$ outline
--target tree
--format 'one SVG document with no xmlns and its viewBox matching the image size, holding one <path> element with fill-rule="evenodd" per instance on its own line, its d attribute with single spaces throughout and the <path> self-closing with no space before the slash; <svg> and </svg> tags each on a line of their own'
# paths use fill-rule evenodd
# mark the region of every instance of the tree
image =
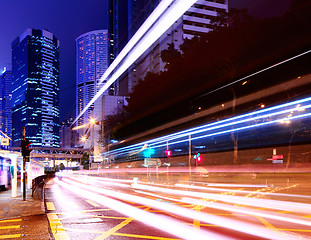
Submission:
<svg viewBox="0 0 311 240">
<path fill-rule="evenodd" d="M 59 170 L 62 170 L 60 171 L 65 170 L 65 165 L 62 163 L 61 162 L 59 166 Z"/>
<path fill-rule="evenodd" d="M 171 65 L 174 63 L 176 64 L 176 61 L 180 61 L 181 57 L 182 57 L 181 52 L 175 49 L 174 43 L 169 43 L 168 46 L 169 47 L 161 52 L 161 57 L 162 61 L 166 63 L 165 68 L 167 70 L 169 70 Z"/>
<path fill-rule="evenodd" d="M 83 167 L 83 169 L 89 169 L 89 154 L 87 153 L 83 153 L 82 158 L 80 160 L 80 165 L 84 166 Z"/>
</svg>

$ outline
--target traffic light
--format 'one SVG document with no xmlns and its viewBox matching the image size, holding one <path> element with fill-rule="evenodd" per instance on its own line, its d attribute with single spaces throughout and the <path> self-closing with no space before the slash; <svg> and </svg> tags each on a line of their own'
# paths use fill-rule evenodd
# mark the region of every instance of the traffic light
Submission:
<svg viewBox="0 0 311 240">
<path fill-rule="evenodd" d="M 21 146 L 22 156 L 25 157 L 29 157 L 30 155 L 30 151 L 31 153 L 32 149 L 30 149 L 30 144 L 33 142 L 30 142 L 26 137 L 26 139 L 21 141 Z"/>
<path fill-rule="evenodd" d="M 194 160 L 195 158 L 196 162 L 201 162 L 202 158 L 201 159 L 201 154 L 200 153 L 196 153 L 198 154 L 194 155 Z"/>
<path fill-rule="evenodd" d="M 143 156 L 146 158 L 151 158 L 151 154 L 152 156 L 155 152 L 155 150 L 151 148 L 148 148 L 143 151 Z"/>
<path fill-rule="evenodd" d="M 166 150 L 165 153 L 167 157 L 170 157 L 171 155 L 171 151 L 170 150 Z"/>
</svg>

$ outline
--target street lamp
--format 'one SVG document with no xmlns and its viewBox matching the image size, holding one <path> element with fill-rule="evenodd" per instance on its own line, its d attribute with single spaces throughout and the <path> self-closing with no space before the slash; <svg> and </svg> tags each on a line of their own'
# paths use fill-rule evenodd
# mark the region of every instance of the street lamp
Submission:
<svg viewBox="0 0 311 240">
<path fill-rule="evenodd" d="M 95 137 L 94 139 L 94 127 L 97 121 L 96 120 L 93 116 L 92 118 L 90 118 L 89 122 L 91 126 L 91 149 L 93 157 L 94 157 L 95 144 L 94 141 Z M 90 167 L 91 165 L 91 161 L 93 160 L 90 160 Z"/>
</svg>

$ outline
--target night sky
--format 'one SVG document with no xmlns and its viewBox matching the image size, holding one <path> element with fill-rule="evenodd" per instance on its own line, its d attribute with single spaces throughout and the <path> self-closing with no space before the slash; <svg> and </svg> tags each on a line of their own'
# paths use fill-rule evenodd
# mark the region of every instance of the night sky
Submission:
<svg viewBox="0 0 311 240">
<path fill-rule="evenodd" d="M 11 43 L 16 37 L 21 35 L 27 28 L 40 29 L 45 29 L 53 33 L 60 41 L 60 115 L 62 121 L 74 116 L 75 112 L 75 39 L 82 34 L 90 31 L 102 29 L 107 29 L 107 0 L 1 0 L 0 27 L 0 71 L 4 68 L 11 69 Z M 288 10 L 291 0 L 229 0 L 229 8 L 247 8 L 250 14 L 260 18 L 275 16 L 280 16 Z"/>
</svg>

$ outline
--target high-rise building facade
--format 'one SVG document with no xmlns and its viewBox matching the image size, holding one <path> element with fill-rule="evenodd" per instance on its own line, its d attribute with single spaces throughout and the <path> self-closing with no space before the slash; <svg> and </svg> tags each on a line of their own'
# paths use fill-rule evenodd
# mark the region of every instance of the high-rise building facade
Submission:
<svg viewBox="0 0 311 240">
<path fill-rule="evenodd" d="M 109 14 L 110 14 L 109 19 L 109 31 L 111 34 L 111 39 L 112 45 L 111 52 L 111 56 L 115 57 L 121 52 L 124 47 L 156 7 L 159 4 L 160 0 L 139 0 L 141 1 L 133 0 L 110 0 L 109 3 L 110 4 L 109 9 L 110 9 Z M 121 80 L 117 80 L 114 84 L 115 95 L 128 95 L 128 84 L 131 85 L 131 83 L 128 79 L 128 74 L 126 73 Z"/>
<path fill-rule="evenodd" d="M 22 35 L 12 42 L 12 132 L 13 146 L 20 146 L 20 142 L 23 137 L 23 126 L 26 130 L 26 136 L 32 143 L 32 147 L 59 147 L 59 42 L 55 36 L 50 32 L 43 30 L 27 29 Z"/>
<path fill-rule="evenodd" d="M 8 71 L 5 68 L 0 76 L 0 101 L 1 99 L 0 106 L 0 112 L 1 110 L 0 117 L 0 130 L 11 138 L 12 138 L 12 71 Z"/>
<path fill-rule="evenodd" d="M 103 74 L 107 70 L 109 63 L 109 39 L 108 30 L 96 30 L 98 31 L 93 31 L 83 34 L 76 39 L 76 97 L 77 101 L 76 112 L 77 117 L 83 109 L 84 109 L 100 88 L 99 84 L 99 80 Z M 85 124 L 89 121 L 94 106 L 93 104 L 78 120 L 78 126 Z M 109 89 L 103 95 L 109 95 L 113 89 Z M 105 83 L 104 81 L 101 85 Z"/>
<path fill-rule="evenodd" d="M 195 4 L 180 18 L 154 43 L 147 52 L 144 53 L 131 67 L 123 78 L 116 82 L 115 90 L 118 95 L 126 95 L 132 91 L 133 88 L 141 78 L 142 80 L 148 71 L 155 73 L 158 73 L 165 70 L 165 63 L 162 62 L 161 57 L 161 51 L 167 49 L 172 42 L 177 50 L 186 38 L 190 39 L 196 36 L 200 36 L 205 34 L 212 30 L 211 20 L 215 18 L 219 12 L 228 12 L 228 0 L 197 0 Z M 150 14 L 158 5 L 159 1 L 155 0 L 144 0 L 140 1 L 128 0 L 128 18 L 126 23 L 128 24 L 127 37 L 128 37 L 127 41 L 131 38 Z M 122 16 L 115 15 L 114 20 L 115 24 L 113 29 L 115 34 L 114 46 L 117 51 L 114 52 L 115 56 L 124 46 L 123 41 L 120 41 L 120 34 L 117 30 L 117 26 L 121 24 Z M 123 1 L 121 0 L 113 0 L 116 1 Z"/>
</svg>

